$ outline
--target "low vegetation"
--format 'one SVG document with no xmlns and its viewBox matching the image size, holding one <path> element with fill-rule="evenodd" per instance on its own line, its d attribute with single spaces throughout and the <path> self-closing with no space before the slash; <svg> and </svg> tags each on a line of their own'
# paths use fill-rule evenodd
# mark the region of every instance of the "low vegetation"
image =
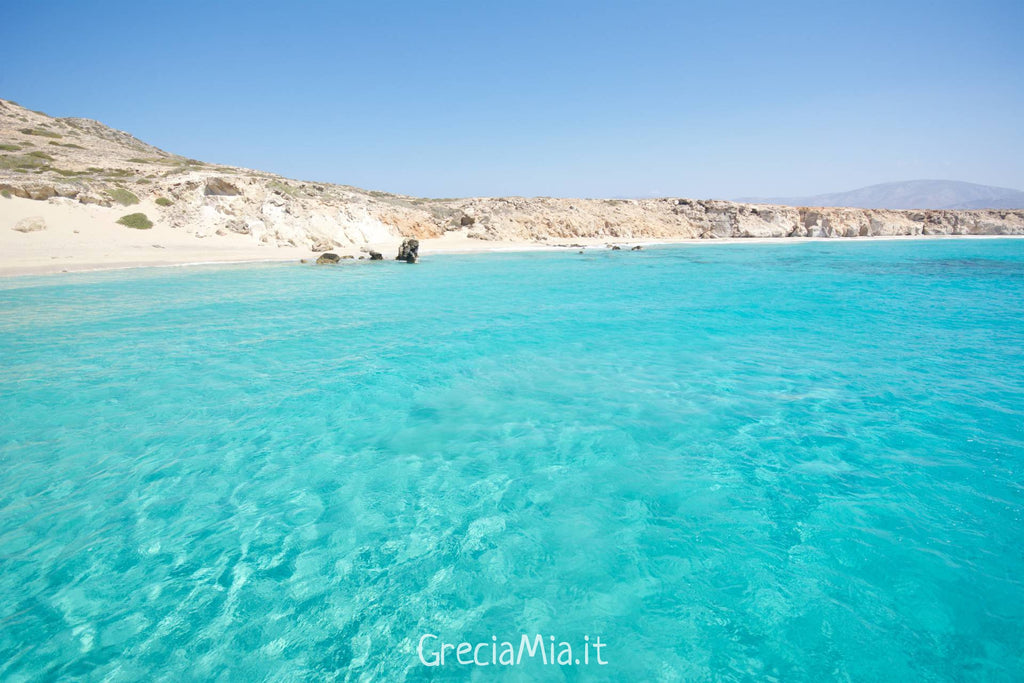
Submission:
<svg viewBox="0 0 1024 683">
<path fill-rule="evenodd" d="M 73 143 L 63 143 L 55 141 L 48 141 L 50 145 L 62 147 L 82 150 L 87 149 L 80 145 Z"/>
<path fill-rule="evenodd" d="M 140 212 L 126 215 L 120 218 L 116 223 L 135 229 L 149 229 L 153 227 L 153 223 L 145 214 Z"/>
<path fill-rule="evenodd" d="M 24 128 L 19 131 L 26 135 L 30 135 L 61 139 L 63 136 L 58 133 L 40 128 Z"/>
<path fill-rule="evenodd" d="M 165 197 L 160 197 L 155 200 L 155 202 L 158 206 L 165 207 L 171 206 L 173 203 L 171 200 Z"/>
<path fill-rule="evenodd" d="M 279 181 L 274 180 L 267 183 L 266 185 L 269 189 L 277 191 L 293 197 L 298 197 L 301 193 L 298 188 Z"/>
<path fill-rule="evenodd" d="M 12 194 L 7 190 L 3 190 L 1 191 L 0 192 L 0 196 L 1 196 L 6 199 L 8 199 L 12 198 Z"/>
<path fill-rule="evenodd" d="M 50 167 L 49 170 L 58 174 L 64 177 L 77 177 L 90 175 L 90 171 L 82 171 L 68 170 Z"/>
<path fill-rule="evenodd" d="M 193 167 L 203 167 L 209 165 L 202 161 L 173 156 L 167 157 L 134 157 L 127 159 L 128 162 L 142 164 L 156 164 L 175 167 L 182 169 Z"/>
<path fill-rule="evenodd" d="M 124 206 L 127 206 L 139 203 L 139 198 L 131 192 L 123 188 L 114 188 L 107 191 L 108 195 L 116 202 Z"/>
<path fill-rule="evenodd" d="M 22 149 L 19 145 L 9 144 L 3 143 L 5 144 L 0 144 L 0 150 L 5 151 L 19 151 Z"/>
<path fill-rule="evenodd" d="M 36 150 L 36 151 L 28 152 L 28 156 L 34 157 L 48 161 L 55 161 L 54 157 L 44 152 Z"/>
<path fill-rule="evenodd" d="M 46 161 L 35 156 L 25 155 L 5 155 L 0 157 L 0 169 L 20 171 L 25 171 L 28 169 L 45 167 Z"/>
</svg>

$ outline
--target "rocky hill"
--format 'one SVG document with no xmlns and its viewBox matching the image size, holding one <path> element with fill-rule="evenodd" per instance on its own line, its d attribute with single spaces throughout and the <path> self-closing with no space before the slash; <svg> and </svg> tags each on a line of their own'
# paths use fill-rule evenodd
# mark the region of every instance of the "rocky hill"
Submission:
<svg viewBox="0 0 1024 683">
<path fill-rule="evenodd" d="M 67 212 L 74 207 L 103 207 L 107 213 L 97 214 L 112 224 L 121 213 L 143 213 L 154 225 L 197 238 L 243 236 L 248 243 L 305 250 L 356 249 L 369 244 L 397 244 L 403 237 L 432 238 L 455 232 L 474 241 L 552 244 L 586 238 L 613 241 L 696 238 L 799 237 L 842 237 L 908 235 L 1024 235 L 1024 210 L 910 211 L 771 206 L 679 198 L 631 200 L 508 198 L 430 199 L 363 190 L 346 186 L 291 180 L 270 173 L 206 163 L 169 153 L 94 121 L 76 118 L 54 118 L 0 99 L 0 196 L 62 205 Z M 0 231 L 13 214 L 0 198 Z"/>
</svg>

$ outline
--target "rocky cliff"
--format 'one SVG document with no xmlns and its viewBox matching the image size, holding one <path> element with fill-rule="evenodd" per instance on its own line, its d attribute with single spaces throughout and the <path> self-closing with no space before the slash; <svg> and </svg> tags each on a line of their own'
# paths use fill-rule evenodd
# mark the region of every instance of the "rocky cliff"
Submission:
<svg viewBox="0 0 1024 683">
<path fill-rule="evenodd" d="M 457 231 L 480 241 L 553 242 L 583 238 L 618 240 L 885 236 L 902 235 L 1024 235 L 1024 210 L 912 211 L 790 207 L 675 198 L 636 200 L 521 198 L 426 199 L 329 184 L 297 181 L 258 171 L 206 163 L 171 154 L 89 119 L 53 118 L 0 99 L 0 195 L 73 205 L 128 206 L 139 204 L 153 222 L 199 237 L 237 233 L 256 243 L 302 247 L 314 251 L 398 241 L 405 237 L 430 238 Z"/>
</svg>

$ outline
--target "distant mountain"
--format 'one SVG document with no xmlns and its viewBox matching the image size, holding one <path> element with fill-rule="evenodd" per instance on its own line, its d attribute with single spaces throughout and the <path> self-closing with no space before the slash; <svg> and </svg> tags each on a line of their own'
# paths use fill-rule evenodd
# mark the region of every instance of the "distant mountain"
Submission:
<svg viewBox="0 0 1024 683">
<path fill-rule="evenodd" d="M 957 181 L 937 180 L 913 180 L 878 184 L 850 191 L 803 197 L 739 198 L 737 202 L 797 206 L 848 207 L 879 209 L 1015 209 L 1024 208 L 1024 191 Z"/>
</svg>

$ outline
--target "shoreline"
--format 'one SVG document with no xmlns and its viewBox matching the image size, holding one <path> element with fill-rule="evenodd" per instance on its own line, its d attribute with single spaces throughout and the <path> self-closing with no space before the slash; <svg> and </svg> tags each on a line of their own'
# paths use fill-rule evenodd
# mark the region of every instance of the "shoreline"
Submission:
<svg viewBox="0 0 1024 683">
<path fill-rule="evenodd" d="M 819 243 L 860 243 L 894 241 L 982 240 L 1024 239 L 1024 235 L 886 235 L 858 237 L 789 237 L 713 238 L 621 239 L 577 238 L 569 243 L 527 242 L 494 242 L 455 237 L 450 239 L 444 237 L 420 239 L 421 254 L 486 254 L 594 250 L 608 250 L 612 245 L 624 248 L 640 247 L 683 246 L 794 244 Z M 0 279 L 95 273 L 152 268 L 182 268 L 227 265 L 298 263 L 303 259 L 313 262 L 319 254 L 301 252 L 260 258 L 251 253 L 239 254 L 237 259 L 225 254 L 216 254 L 214 258 L 204 259 L 193 253 L 186 257 L 155 260 L 132 260 L 114 259 L 72 264 L 40 264 L 0 263 Z M 338 248 L 332 252 L 357 256 L 364 253 L 362 249 L 375 249 L 384 253 L 397 252 L 397 245 L 375 244 L 357 248 Z M 384 261 L 394 260 L 391 256 L 385 255 Z"/>
</svg>

